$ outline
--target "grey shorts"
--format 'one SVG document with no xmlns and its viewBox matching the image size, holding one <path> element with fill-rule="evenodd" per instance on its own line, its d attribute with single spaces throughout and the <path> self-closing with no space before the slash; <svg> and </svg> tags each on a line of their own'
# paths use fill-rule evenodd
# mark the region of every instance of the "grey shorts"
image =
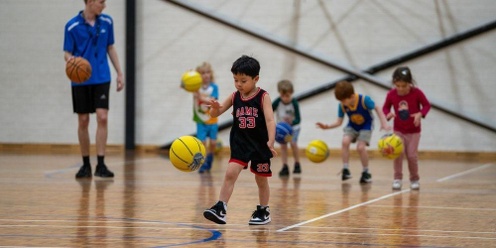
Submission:
<svg viewBox="0 0 496 248">
<path fill-rule="evenodd" d="M 298 139 L 300 132 L 301 128 L 302 127 L 298 126 L 294 128 L 293 127 L 293 131 L 292 142 L 296 142 L 295 143 L 299 140 Z"/>
<path fill-rule="evenodd" d="M 371 130 L 363 130 L 357 131 L 351 127 L 346 126 L 343 130 L 344 131 L 344 135 L 350 136 L 352 139 L 352 143 L 354 143 L 358 140 L 366 142 L 367 146 L 371 145 L 370 144 L 370 143 L 372 132 Z"/>
</svg>

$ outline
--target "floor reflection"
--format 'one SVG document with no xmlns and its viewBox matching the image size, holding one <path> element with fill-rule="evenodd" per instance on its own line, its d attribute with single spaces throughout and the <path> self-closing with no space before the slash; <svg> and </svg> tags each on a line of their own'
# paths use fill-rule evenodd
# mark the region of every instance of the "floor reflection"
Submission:
<svg viewBox="0 0 496 248">
<path fill-rule="evenodd" d="M 136 170 L 137 170 L 135 162 L 136 160 L 136 156 L 134 151 L 126 151 L 124 157 L 125 155 L 124 174 L 124 182 L 123 205 L 122 209 L 123 213 L 123 217 L 129 219 L 135 219 L 135 210 L 138 206 L 137 207 L 136 194 Z M 135 238 L 135 226 L 134 221 L 125 221 L 121 224 L 125 227 L 122 236 L 123 243 L 123 247 L 134 247 L 133 242 L 125 242 L 129 238 Z"/>
<path fill-rule="evenodd" d="M 395 195 L 393 201 L 393 217 L 391 221 L 390 229 L 393 229 L 392 233 L 396 234 L 392 240 L 394 245 L 419 245 L 418 230 L 418 217 L 419 195 L 419 191 L 410 191 L 410 192 L 402 194 Z M 404 203 L 404 198 L 408 198 L 408 202 Z"/>
<path fill-rule="evenodd" d="M 350 205 L 350 200 L 349 198 L 352 186 L 352 184 L 348 182 L 343 182 L 341 185 L 341 196 L 342 201 L 341 206 L 342 209 L 348 208 Z M 349 211 L 345 211 L 340 215 L 341 221 L 343 224 L 344 225 L 348 225 L 350 222 L 350 215 Z"/>
<path fill-rule="evenodd" d="M 79 179 L 75 181 L 77 181 L 81 187 L 81 194 L 79 204 L 79 208 L 76 214 L 77 218 L 77 224 L 76 239 L 72 242 L 76 245 L 80 245 L 85 246 L 89 245 L 88 229 L 89 213 L 90 195 L 90 191 L 92 183 L 92 179 Z"/>
<path fill-rule="evenodd" d="M 105 205 L 105 190 L 114 182 L 113 179 L 99 179 L 86 178 L 82 179 L 75 179 L 81 187 L 81 194 L 79 204 L 79 208 L 76 214 L 77 216 L 77 225 L 76 238 L 73 243 L 80 245 L 90 245 L 98 240 L 106 240 L 107 236 Z M 96 192 L 95 207 L 95 219 L 93 219 L 90 209 L 91 202 L 90 201 L 92 193 L 91 189 L 93 182 L 95 185 Z"/>
<path fill-rule="evenodd" d="M 251 235 L 255 238 L 257 242 L 256 241 L 257 246 L 255 247 L 266 247 L 267 242 L 269 239 L 270 231 L 270 227 L 266 226 L 249 226 L 249 227 L 251 231 Z"/>
<path fill-rule="evenodd" d="M 209 207 L 214 204 L 218 201 L 218 192 L 217 192 L 215 187 L 214 186 L 214 181 L 211 173 L 209 172 L 205 172 L 207 173 L 202 173 L 198 175 L 200 178 L 200 183 L 197 192 L 197 202 L 196 206 L 198 207 L 197 211 L 203 212 L 204 209 Z M 193 221 L 198 221 L 196 216 L 194 216 Z"/>
</svg>

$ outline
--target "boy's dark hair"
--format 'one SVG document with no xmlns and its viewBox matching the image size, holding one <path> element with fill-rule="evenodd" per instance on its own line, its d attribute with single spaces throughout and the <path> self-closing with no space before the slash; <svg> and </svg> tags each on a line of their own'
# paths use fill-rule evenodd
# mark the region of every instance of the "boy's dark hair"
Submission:
<svg viewBox="0 0 496 248">
<path fill-rule="evenodd" d="M 335 91 L 335 96 L 337 100 L 341 101 L 350 97 L 354 94 L 354 88 L 350 82 L 346 81 L 341 81 L 336 84 Z"/>
<path fill-rule="evenodd" d="M 258 61 L 254 58 L 246 55 L 243 55 L 234 62 L 232 66 L 231 71 L 233 74 L 243 74 L 249 76 L 253 78 L 259 75 L 260 69 L 260 65 Z"/>
<path fill-rule="evenodd" d="M 393 73 L 392 77 L 392 81 L 393 83 L 399 81 L 408 82 L 406 83 L 414 84 L 414 81 L 411 72 L 409 68 L 405 66 L 406 67 L 397 67 Z"/>
<path fill-rule="evenodd" d="M 278 92 L 282 94 L 286 94 L 288 93 L 293 94 L 294 92 L 294 90 L 292 82 L 289 80 L 282 80 L 278 82 L 277 86 Z"/>
</svg>

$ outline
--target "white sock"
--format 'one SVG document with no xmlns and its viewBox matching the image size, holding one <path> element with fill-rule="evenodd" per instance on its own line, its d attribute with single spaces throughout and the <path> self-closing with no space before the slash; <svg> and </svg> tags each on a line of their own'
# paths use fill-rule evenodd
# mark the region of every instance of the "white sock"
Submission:
<svg viewBox="0 0 496 248">
<path fill-rule="evenodd" d="M 227 203 L 222 201 L 219 202 L 222 202 L 225 210 L 227 211 Z"/>
</svg>

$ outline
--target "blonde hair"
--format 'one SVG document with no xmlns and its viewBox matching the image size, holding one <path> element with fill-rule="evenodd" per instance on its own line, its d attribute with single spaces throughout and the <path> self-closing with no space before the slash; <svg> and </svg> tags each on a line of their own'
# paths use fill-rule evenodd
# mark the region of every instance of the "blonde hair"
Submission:
<svg viewBox="0 0 496 248">
<path fill-rule="evenodd" d="M 211 64 L 207 62 L 203 62 L 203 63 L 197 66 L 196 69 L 197 72 L 202 73 L 204 71 L 209 70 L 211 74 L 211 82 L 215 82 L 214 73 L 212 69 L 212 68 Z"/>
<path fill-rule="evenodd" d="M 278 82 L 277 87 L 278 91 L 280 94 L 284 94 L 288 93 L 293 94 L 294 92 L 294 90 L 292 82 L 289 80 L 282 80 Z"/>
</svg>

